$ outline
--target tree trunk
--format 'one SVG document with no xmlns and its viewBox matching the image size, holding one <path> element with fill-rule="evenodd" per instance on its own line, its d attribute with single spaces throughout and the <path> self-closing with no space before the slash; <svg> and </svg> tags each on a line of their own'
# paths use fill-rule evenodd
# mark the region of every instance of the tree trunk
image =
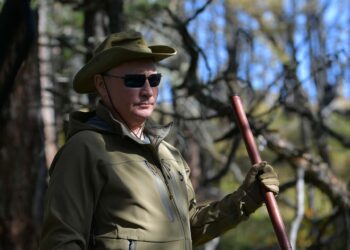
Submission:
<svg viewBox="0 0 350 250">
<path fill-rule="evenodd" d="M 52 76 L 52 67 L 50 45 L 50 38 L 48 34 L 49 29 L 48 24 L 48 14 L 50 11 L 50 3 L 45 0 L 41 0 L 39 3 L 39 46 L 38 50 L 39 56 L 39 63 L 41 91 L 41 113 L 43 121 L 44 130 L 45 150 L 46 166 L 49 167 L 57 151 L 57 146 L 56 137 L 54 101 L 53 95 L 51 91 L 49 91 L 53 89 Z"/>
<path fill-rule="evenodd" d="M 40 114 L 40 92 L 38 68 L 37 48 L 34 44 L 36 27 L 34 20 L 34 15 L 30 8 L 29 1 L 11 1 L 6 1 L 1 13 L 1 30 L 6 36 L 1 40 L 2 48 L 0 70 L 1 88 L 1 94 L 2 103 L 0 111 L 0 211 L 0 249 L 36 249 L 37 241 L 42 214 L 43 192 L 45 188 L 45 178 L 46 174 L 44 148 L 42 130 L 42 122 Z"/>
<path fill-rule="evenodd" d="M 1 123 L 0 128 L 0 190 L 1 194 L 0 203 L 0 249 L 13 249 L 17 250 L 32 249 L 36 249 L 37 240 L 39 233 L 39 226 L 41 221 L 42 213 L 43 194 L 45 187 L 46 164 L 45 160 L 43 134 L 43 126 L 40 114 L 40 92 L 38 68 L 37 47 L 33 46 L 28 59 L 17 75 L 15 88 L 10 98 L 10 104 L 7 109 L 2 111 L 2 116 L 6 115 L 6 123 Z"/>
<path fill-rule="evenodd" d="M 109 18 L 109 29 L 111 33 L 119 32 L 123 30 L 125 26 L 125 20 L 123 12 L 124 6 L 124 1 L 122 0 L 110 0 L 106 1 L 106 11 Z"/>
</svg>

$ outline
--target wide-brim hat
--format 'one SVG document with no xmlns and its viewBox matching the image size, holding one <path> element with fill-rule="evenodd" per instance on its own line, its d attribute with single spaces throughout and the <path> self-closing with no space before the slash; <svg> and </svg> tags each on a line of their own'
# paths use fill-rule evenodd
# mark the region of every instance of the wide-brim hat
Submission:
<svg viewBox="0 0 350 250">
<path fill-rule="evenodd" d="M 93 54 L 93 56 L 88 63 L 81 68 L 76 74 L 73 80 L 73 87 L 76 92 L 81 93 L 90 93 L 96 91 L 94 84 L 94 76 L 104 72 L 122 63 L 142 59 L 151 59 L 157 62 L 176 54 L 176 50 L 174 48 L 164 45 L 156 45 L 148 46 L 143 38 L 141 33 L 134 31 L 124 31 L 126 32 L 115 33 L 108 36 L 96 49 Z"/>
</svg>

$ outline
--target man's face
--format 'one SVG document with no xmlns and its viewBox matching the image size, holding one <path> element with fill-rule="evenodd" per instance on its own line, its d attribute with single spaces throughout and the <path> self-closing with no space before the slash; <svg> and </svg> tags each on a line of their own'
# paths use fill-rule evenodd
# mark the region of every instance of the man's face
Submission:
<svg viewBox="0 0 350 250">
<path fill-rule="evenodd" d="M 148 78 L 142 87 L 134 88 L 128 87 L 124 85 L 124 79 L 121 79 L 107 76 L 103 76 L 114 106 L 127 124 L 132 127 L 143 123 L 146 119 L 150 117 L 155 107 L 158 94 L 158 87 L 151 87 Z M 143 74 L 147 77 L 153 74 L 157 73 L 154 62 L 150 60 L 142 60 L 138 61 L 135 61 L 124 63 L 113 68 L 105 74 L 116 76 L 123 77 L 126 75 L 135 74 Z M 110 101 L 104 100 L 106 104 Z"/>
</svg>

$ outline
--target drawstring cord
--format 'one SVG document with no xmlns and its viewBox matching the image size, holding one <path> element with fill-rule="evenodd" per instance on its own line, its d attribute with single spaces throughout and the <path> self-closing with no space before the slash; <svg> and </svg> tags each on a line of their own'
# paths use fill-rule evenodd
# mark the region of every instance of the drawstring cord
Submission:
<svg viewBox="0 0 350 250">
<path fill-rule="evenodd" d="M 112 101 L 112 99 L 110 95 L 109 90 L 107 87 L 107 84 L 105 82 L 104 77 L 105 76 L 101 75 L 103 80 L 103 83 L 106 89 L 107 94 L 109 101 L 111 104 L 113 110 L 119 117 L 119 118 L 121 121 L 128 129 L 132 135 L 141 140 L 143 140 L 144 135 L 143 134 L 143 130 L 144 126 L 143 126 L 136 132 L 139 132 L 141 130 L 140 136 L 139 136 L 130 129 L 125 120 L 122 116 L 117 110 L 114 105 Z"/>
</svg>

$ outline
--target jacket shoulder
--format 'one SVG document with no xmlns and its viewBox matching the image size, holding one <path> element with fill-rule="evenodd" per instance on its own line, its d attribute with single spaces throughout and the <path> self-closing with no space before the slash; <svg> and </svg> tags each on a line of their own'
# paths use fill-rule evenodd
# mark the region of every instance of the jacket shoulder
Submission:
<svg viewBox="0 0 350 250">
<path fill-rule="evenodd" d="M 73 144 L 80 143 L 87 144 L 93 142 L 95 143 L 99 141 L 103 140 L 103 134 L 100 133 L 96 131 L 90 130 L 83 130 L 76 133 L 70 137 L 69 138 L 66 143 L 67 144 L 71 143 Z"/>
<path fill-rule="evenodd" d="M 103 135 L 96 132 L 87 130 L 83 130 L 78 132 L 69 138 L 65 143 L 59 150 L 55 156 L 49 170 L 50 175 L 52 174 L 58 162 L 73 162 L 80 159 L 88 157 L 90 160 L 97 159 L 99 154 L 99 151 L 104 148 L 104 142 Z"/>
</svg>

